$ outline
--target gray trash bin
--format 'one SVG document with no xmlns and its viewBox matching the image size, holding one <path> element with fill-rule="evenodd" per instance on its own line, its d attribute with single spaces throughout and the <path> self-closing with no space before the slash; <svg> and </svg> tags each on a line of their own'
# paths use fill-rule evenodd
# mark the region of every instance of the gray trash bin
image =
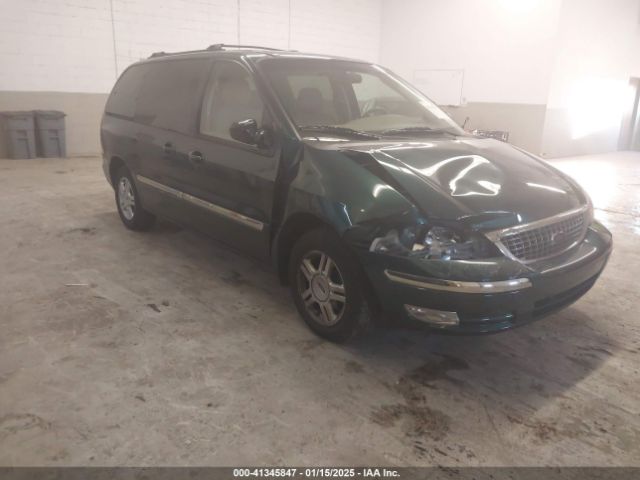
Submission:
<svg viewBox="0 0 640 480">
<path fill-rule="evenodd" d="M 42 157 L 66 157 L 65 119 L 66 114 L 60 111 L 34 110 L 36 130 L 38 155 Z"/>
<path fill-rule="evenodd" d="M 32 158 L 36 157 L 36 146 L 34 130 L 34 119 L 32 111 L 8 111 L 6 112 L 0 112 L 0 119 L 4 133 L 8 150 L 9 158 L 15 159 Z"/>
</svg>

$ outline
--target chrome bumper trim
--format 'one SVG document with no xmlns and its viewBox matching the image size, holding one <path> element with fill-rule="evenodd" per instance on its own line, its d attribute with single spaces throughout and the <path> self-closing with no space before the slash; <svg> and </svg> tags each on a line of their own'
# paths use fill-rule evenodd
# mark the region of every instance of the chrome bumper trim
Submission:
<svg viewBox="0 0 640 480">
<path fill-rule="evenodd" d="M 235 221 L 258 231 L 262 231 L 264 227 L 263 223 L 254 219 L 212 203 L 203 200 L 173 188 L 167 186 L 141 175 L 136 175 L 136 179 L 142 183 L 153 187 L 161 191 L 198 206 L 206 209 L 212 212 Z"/>
<path fill-rule="evenodd" d="M 461 293 L 485 294 L 511 292 L 531 287 L 532 285 L 528 278 L 521 278 L 503 281 L 487 282 L 471 282 L 448 280 L 416 276 L 389 270 L 385 270 L 385 274 L 388 279 L 394 282 L 419 288 L 434 290 L 447 291 Z"/>
</svg>

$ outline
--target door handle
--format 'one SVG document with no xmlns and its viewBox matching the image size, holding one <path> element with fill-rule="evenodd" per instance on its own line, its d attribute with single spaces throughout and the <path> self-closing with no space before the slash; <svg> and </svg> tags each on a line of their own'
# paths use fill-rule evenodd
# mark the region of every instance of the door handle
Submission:
<svg viewBox="0 0 640 480">
<path fill-rule="evenodd" d="M 163 146 L 162 148 L 164 153 L 167 154 L 171 154 L 176 152 L 175 148 L 172 142 L 166 142 Z"/>
<path fill-rule="evenodd" d="M 204 161 L 204 157 L 202 153 L 198 151 L 193 151 L 188 154 L 188 159 L 192 162 L 196 164 L 202 164 Z"/>
</svg>

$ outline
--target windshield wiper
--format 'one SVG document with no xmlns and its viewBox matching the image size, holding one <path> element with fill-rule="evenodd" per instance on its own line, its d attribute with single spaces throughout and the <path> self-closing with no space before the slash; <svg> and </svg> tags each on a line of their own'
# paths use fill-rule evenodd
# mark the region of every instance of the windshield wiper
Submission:
<svg viewBox="0 0 640 480">
<path fill-rule="evenodd" d="M 458 133 L 457 133 L 445 128 L 435 128 L 415 126 L 416 127 L 410 127 L 390 129 L 379 132 L 383 135 L 389 135 L 416 134 L 438 134 L 442 133 L 447 134 L 454 136 L 458 136 Z"/>
<path fill-rule="evenodd" d="M 309 125 L 307 126 L 300 126 L 299 129 L 303 131 L 312 131 L 331 134 L 335 134 L 368 139 L 377 139 L 381 138 L 377 135 L 370 133 L 345 127 L 342 127 L 330 125 Z"/>
</svg>

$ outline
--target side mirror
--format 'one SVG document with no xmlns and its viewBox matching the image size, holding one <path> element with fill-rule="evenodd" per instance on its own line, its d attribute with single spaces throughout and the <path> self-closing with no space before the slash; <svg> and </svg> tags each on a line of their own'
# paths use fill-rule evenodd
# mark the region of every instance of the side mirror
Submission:
<svg viewBox="0 0 640 480">
<path fill-rule="evenodd" d="M 231 138 L 240 142 L 252 145 L 256 145 L 256 136 L 258 131 L 258 127 L 256 119 L 247 119 L 239 121 L 233 123 L 230 128 L 230 134 Z"/>
<path fill-rule="evenodd" d="M 259 130 L 257 122 L 255 119 L 248 119 L 239 121 L 233 123 L 230 128 L 230 135 L 234 140 L 261 148 L 270 148 L 273 144 L 273 139 L 271 131 L 265 128 Z"/>
<path fill-rule="evenodd" d="M 272 147 L 274 142 L 273 137 L 272 131 L 268 126 L 259 130 L 256 135 L 256 144 L 259 148 L 268 149 Z"/>
</svg>

